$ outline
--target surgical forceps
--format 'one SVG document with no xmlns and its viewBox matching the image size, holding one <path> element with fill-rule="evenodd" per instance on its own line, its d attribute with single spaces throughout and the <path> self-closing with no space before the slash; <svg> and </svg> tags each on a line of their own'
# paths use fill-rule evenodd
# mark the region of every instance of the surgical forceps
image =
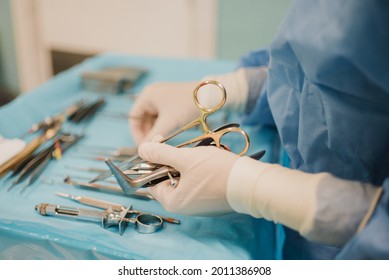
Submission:
<svg viewBox="0 0 389 280">
<path fill-rule="evenodd" d="M 56 126 L 60 126 L 68 117 L 69 116 L 76 114 L 85 104 L 85 100 L 80 100 L 78 101 L 67 108 L 61 113 L 57 115 L 48 117 L 46 117 L 43 121 L 33 124 L 29 130 L 23 134 L 20 138 L 23 138 L 29 134 L 34 133 L 35 133 L 41 130 L 45 131 Z"/>
<path fill-rule="evenodd" d="M 24 163 L 42 144 L 55 137 L 55 136 L 59 131 L 59 126 L 55 126 L 55 127 L 47 129 L 43 134 L 38 136 L 35 138 L 29 143 L 26 146 L 20 153 L 0 166 L 0 177 L 4 176 L 4 175 L 10 171 L 11 171 L 20 164 Z"/>
<path fill-rule="evenodd" d="M 223 136 L 229 133 L 236 132 L 244 136 L 245 145 L 241 152 L 237 155 L 242 155 L 246 153 L 249 147 L 250 143 L 248 136 L 239 126 L 231 126 L 221 129 L 212 131 L 207 124 L 207 117 L 219 110 L 226 102 L 226 91 L 223 85 L 216 81 L 208 80 L 200 83 L 194 90 L 193 95 L 195 104 L 199 110 L 200 116 L 194 120 L 160 141 L 162 143 L 163 143 L 184 132 L 196 126 L 200 126 L 203 132 L 203 134 L 190 140 L 183 142 L 175 147 L 181 147 L 200 142 L 207 139 L 211 139 L 215 146 L 219 148 L 224 148 L 220 141 Z M 198 100 L 198 93 L 200 88 L 211 84 L 218 86 L 222 94 L 221 100 L 215 107 L 211 108 L 204 107 Z M 131 166 L 133 161 L 139 158 L 138 154 L 119 164 L 118 167 L 121 170 L 127 169 Z M 111 171 L 105 172 L 100 174 L 90 182 L 94 182 L 108 178 L 112 175 L 112 168 Z"/>
<path fill-rule="evenodd" d="M 116 225 L 121 236 L 129 224 L 134 224 L 136 230 L 140 233 L 154 233 L 163 227 L 163 219 L 157 215 L 145 213 L 139 213 L 136 211 L 132 210 L 132 206 L 124 209 L 119 212 L 112 210 L 111 206 L 107 210 L 101 211 L 91 210 L 83 208 L 77 208 L 46 203 L 42 203 L 35 206 L 35 210 L 41 215 L 46 216 L 62 217 L 72 219 L 95 222 L 100 222 L 103 228 L 107 228 Z"/>
<path fill-rule="evenodd" d="M 24 186 L 20 192 L 22 192 L 38 178 L 50 161 L 54 156 L 56 149 L 60 149 L 62 154 L 66 150 L 82 138 L 82 135 L 77 135 L 62 133 L 57 137 L 56 137 L 50 145 L 41 151 L 26 158 L 25 161 L 16 166 L 15 167 L 8 178 L 13 178 L 11 177 L 17 176 L 13 181 L 9 187 L 7 191 L 9 191 L 17 184 L 29 176 L 27 182 Z"/>
</svg>

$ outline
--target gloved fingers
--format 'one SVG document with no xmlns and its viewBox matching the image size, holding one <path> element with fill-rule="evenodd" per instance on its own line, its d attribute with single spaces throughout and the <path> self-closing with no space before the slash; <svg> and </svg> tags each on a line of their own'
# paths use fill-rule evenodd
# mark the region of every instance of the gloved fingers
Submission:
<svg viewBox="0 0 389 280">
<path fill-rule="evenodd" d="M 143 142 L 144 142 L 148 134 L 154 125 L 155 121 L 151 117 L 145 121 L 140 119 L 136 119 L 134 120 L 130 119 L 129 125 L 132 132 L 132 135 L 136 144 L 138 145 Z"/>
<path fill-rule="evenodd" d="M 147 133 L 144 139 L 146 141 L 151 141 L 151 139 L 157 135 L 167 135 L 176 128 L 176 123 L 174 119 L 173 120 L 168 116 L 164 115 L 166 116 L 159 116 L 156 120 L 152 127 Z"/>
<path fill-rule="evenodd" d="M 158 143 L 162 141 L 164 137 L 161 135 L 158 135 L 154 136 L 151 140 L 151 142 L 155 142 Z"/>
<path fill-rule="evenodd" d="M 167 210 L 169 210 L 165 208 L 170 204 L 169 201 L 171 198 L 175 189 L 169 185 L 169 180 L 166 180 L 152 187 L 147 188 L 147 191 Z"/>
<path fill-rule="evenodd" d="M 146 136 L 153 127 L 155 122 L 158 115 L 158 109 L 156 108 L 142 96 L 140 96 L 135 103 L 131 109 L 129 113 L 129 125 L 134 139 L 137 144 L 139 144 L 144 141 Z"/>
<path fill-rule="evenodd" d="M 173 213 L 194 216 L 217 216 L 233 212 L 233 210 L 227 201 L 221 200 L 220 198 L 206 195 L 203 194 L 203 191 L 193 193 L 189 190 L 186 190 L 184 185 L 182 186 L 178 185 L 175 189 L 169 186 L 169 179 L 153 187 L 149 187 L 147 190 L 163 207 L 167 211 Z"/>
<path fill-rule="evenodd" d="M 147 190 L 163 207 L 167 211 L 173 213 L 189 215 L 196 215 L 200 213 L 199 210 L 202 207 L 195 207 L 198 203 L 193 199 L 191 199 L 192 195 L 187 191 L 180 189 L 179 185 L 173 188 L 169 184 L 169 179 L 153 187 L 149 187 Z M 190 202 L 192 201 L 195 205 Z"/>
<path fill-rule="evenodd" d="M 151 142 L 147 142 L 140 145 L 138 149 L 139 154 L 143 159 L 154 163 L 167 165 L 171 166 L 179 171 L 184 168 L 187 163 L 188 159 L 188 155 L 187 148 L 176 148 L 167 144 Z"/>
</svg>

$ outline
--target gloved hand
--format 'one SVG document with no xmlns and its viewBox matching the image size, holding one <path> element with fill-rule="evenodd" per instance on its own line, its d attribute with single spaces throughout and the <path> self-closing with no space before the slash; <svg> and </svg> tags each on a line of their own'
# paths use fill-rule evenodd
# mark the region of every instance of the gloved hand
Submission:
<svg viewBox="0 0 389 280">
<path fill-rule="evenodd" d="M 156 135 L 163 135 L 167 136 L 169 133 L 193 120 L 198 114 L 198 110 L 193 100 L 193 91 L 200 82 L 184 82 L 182 83 L 155 83 L 145 88 L 135 102 L 129 114 L 136 118 L 130 118 L 130 126 L 134 139 L 137 144 L 151 139 Z"/>
<path fill-rule="evenodd" d="M 132 109 L 129 115 L 137 118 L 130 118 L 130 125 L 135 142 L 139 144 L 144 141 L 148 141 L 158 134 L 166 136 L 176 129 L 185 125 L 196 118 L 199 114 L 193 99 L 193 92 L 200 82 L 184 82 L 180 83 L 157 83 L 146 87 L 134 104 Z M 207 76 L 201 80 L 215 80 L 221 83 L 225 87 L 227 95 L 227 99 L 223 109 L 240 112 L 245 108 L 248 101 L 249 82 L 247 78 L 252 76 L 252 79 L 256 81 L 257 87 L 261 87 L 267 75 L 267 70 L 262 67 L 258 69 L 238 69 L 237 71 L 221 75 Z M 212 108 L 221 101 L 220 88 L 210 85 L 202 87 L 199 91 L 198 100 L 204 107 Z"/>
<path fill-rule="evenodd" d="M 226 194 L 228 177 L 233 165 L 240 157 L 230 152 L 214 147 L 176 148 L 165 144 L 148 142 L 139 146 L 139 154 L 144 159 L 153 162 L 171 166 L 180 172 L 180 177 L 178 185 L 174 187 L 169 186 L 168 180 L 155 186 L 147 189 L 162 205 L 167 211 L 189 215 L 213 216 L 228 213 L 233 211 L 227 200 Z"/>
</svg>

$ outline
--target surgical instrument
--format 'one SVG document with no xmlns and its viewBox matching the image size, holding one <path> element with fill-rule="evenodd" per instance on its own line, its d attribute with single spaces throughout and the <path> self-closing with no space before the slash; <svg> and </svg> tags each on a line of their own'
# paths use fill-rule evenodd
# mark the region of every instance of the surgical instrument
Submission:
<svg viewBox="0 0 389 280">
<path fill-rule="evenodd" d="M 124 193 L 130 194 L 142 187 L 150 187 L 160 182 L 165 180 L 170 179 L 170 186 L 176 187 L 177 181 L 174 177 L 179 177 L 179 172 L 173 168 L 168 166 L 163 166 L 156 170 L 151 173 L 140 176 L 135 179 L 129 177 L 110 161 L 107 159 L 106 163 L 110 169 Z M 265 153 L 265 149 L 249 156 L 250 157 L 257 160 L 261 159 Z"/>
<path fill-rule="evenodd" d="M 78 109 L 67 116 L 68 120 L 74 123 L 79 123 L 92 117 L 106 102 L 104 98 L 101 97 L 94 101 L 87 103 L 82 104 Z"/>
<path fill-rule="evenodd" d="M 107 169 L 100 168 L 88 167 L 74 166 L 68 165 L 63 166 L 67 169 L 77 171 L 81 171 L 95 173 L 101 173 L 107 171 Z"/>
<path fill-rule="evenodd" d="M 52 157 L 50 153 L 49 155 L 45 156 L 41 162 L 35 169 L 28 178 L 26 183 L 20 191 L 20 193 L 24 192 L 28 186 L 29 186 L 38 179 L 39 175 L 40 176 Z"/>
<path fill-rule="evenodd" d="M 38 178 L 48 164 L 51 159 L 56 157 L 59 154 L 61 154 L 74 144 L 80 139 L 81 139 L 82 135 L 71 135 L 66 133 L 62 133 L 54 139 L 52 143 L 48 146 L 42 150 L 37 153 L 30 156 L 24 165 L 16 166 L 9 178 L 17 175 L 17 176 L 9 187 L 7 191 L 10 191 L 15 185 L 19 183 L 23 180 L 28 176 L 27 182 L 24 186 L 20 192 L 22 192 Z"/>
<path fill-rule="evenodd" d="M 39 166 L 44 167 L 45 165 L 51 157 L 52 154 L 55 148 L 53 144 L 52 144 L 39 153 L 28 162 L 13 181 L 12 183 L 7 190 L 8 191 L 9 191 L 17 184 L 27 176 L 31 173 L 32 173 L 35 168 L 40 171 Z M 30 177 L 32 179 L 28 181 L 30 182 L 36 178 L 37 173 Z"/>
<path fill-rule="evenodd" d="M 64 122 L 68 115 L 74 114 L 76 112 L 85 104 L 85 100 L 80 100 L 78 101 L 67 108 L 63 112 L 59 114 L 54 116 L 46 117 L 43 121 L 33 124 L 29 130 L 23 134 L 21 138 L 23 138 L 28 135 L 28 134 L 37 132 L 41 130 L 48 130 L 48 129 L 60 124 Z"/>
<path fill-rule="evenodd" d="M 71 178 L 79 180 L 88 180 L 91 178 L 88 176 L 84 176 L 77 174 L 78 175 L 73 174 L 72 173 Z M 69 176 L 71 175 L 64 173 L 59 173 L 55 172 L 57 173 L 50 173 L 51 176 L 57 176 L 63 178 L 71 177 Z M 105 180 L 104 183 L 112 184 L 117 185 L 117 181 L 113 180 Z"/>
<path fill-rule="evenodd" d="M 228 133 L 236 132 L 241 134 L 244 138 L 245 142 L 245 146 L 242 150 L 238 155 L 242 155 L 246 153 L 249 147 L 250 143 L 249 139 L 246 133 L 239 127 L 234 126 L 218 130 L 219 131 L 212 131 L 209 127 L 207 123 L 207 117 L 217 111 L 225 104 L 226 100 L 226 93 L 225 89 L 223 85 L 216 81 L 208 80 L 200 83 L 195 89 L 193 93 L 195 103 L 200 112 L 200 116 L 196 119 L 176 131 L 161 141 L 161 142 L 165 142 L 182 133 L 196 126 L 200 126 L 204 133 L 201 135 L 178 145 L 175 147 L 181 147 L 196 143 L 208 138 L 212 138 L 214 143 L 215 143 L 216 147 L 220 147 L 222 137 Z M 222 99 L 215 107 L 211 108 L 204 107 L 198 100 L 198 92 L 201 87 L 211 84 L 215 85 L 219 87 L 222 93 Z"/>
<path fill-rule="evenodd" d="M 94 173 L 99 173 L 104 172 L 108 169 L 95 168 L 91 167 L 86 167 L 70 166 L 66 165 L 65 168 L 72 170 L 78 171 L 82 171 Z M 123 171 L 124 174 L 129 175 L 137 175 L 144 174 L 152 172 L 152 169 L 146 169 L 148 168 L 140 169 L 134 169 L 134 167 L 131 167 L 133 168 Z"/>
<path fill-rule="evenodd" d="M 75 201 L 81 204 L 95 207 L 108 210 L 110 208 L 115 211 L 119 212 L 125 209 L 126 209 L 126 207 L 122 205 L 113 203 L 106 201 L 84 196 L 77 195 L 73 195 L 62 193 L 56 193 L 56 195 L 70 200 Z M 175 218 L 158 215 L 160 217 L 165 221 L 169 223 L 176 224 L 180 224 L 180 221 L 176 219 Z M 142 211 L 134 210 L 133 209 L 134 213 L 143 214 L 151 214 Z"/>
<path fill-rule="evenodd" d="M 160 181 L 161 177 L 164 181 L 165 176 L 170 179 L 170 185 L 174 186 L 178 183 L 173 177 L 179 176 L 179 172 L 173 168 L 168 166 L 163 166 L 156 170 L 150 173 L 140 176 L 136 178 L 131 178 L 127 176 L 117 167 L 109 160 L 107 160 L 106 163 L 115 177 L 119 185 L 122 189 L 124 193 L 129 194 L 133 193 L 133 192 L 142 187 L 150 186 L 150 184 L 155 185 L 156 180 Z"/>
<path fill-rule="evenodd" d="M 0 168 L 0 177 L 4 176 L 7 172 L 11 170 L 20 163 L 28 157 L 36 150 L 45 142 L 51 139 L 57 134 L 59 130 L 59 126 L 54 126 L 56 127 L 50 128 L 41 135 L 40 135 L 27 144 L 25 148 L 17 155 L 3 164 Z"/>
<path fill-rule="evenodd" d="M 104 149 L 104 147 L 96 147 L 87 145 L 79 146 L 81 147 L 83 151 L 87 151 L 89 153 L 98 153 L 99 156 L 127 156 L 127 157 L 135 155 L 137 153 L 137 149 L 134 147 L 121 147 Z"/>
<path fill-rule="evenodd" d="M 154 116 L 137 116 L 131 115 L 125 112 L 117 112 L 105 111 L 101 113 L 100 116 L 105 117 L 119 118 L 129 120 L 127 119 L 145 120 L 154 120 L 157 118 Z"/>
<path fill-rule="evenodd" d="M 76 153 L 78 154 L 73 155 L 73 158 L 83 159 L 87 160 L 96 161 L 104 161 L 108 159 L 109 159 L 116 162 L 121 162 L 128 158 L 128 156 L 97 156 L 87 155 Z"/>
<path fill-rule="evenodd" d="M 250 143 L 248 136 L 239 126 L 239 124 L 228 124 L 211 131 L 206 121 L 208 116 L 214 113 L 222 107 L 226 100 L 226 92 L 223 85 L 216 81 L 204 81 L 196 87 L 193 93 L 195 103 L 200 112 L 200 117 L 191 122 L 162 140 L 159 142 L 163 143 L 171 139 L 181 133 L 188 130 L 193 127 L 199 125 L 205 134 L 175 146 L 177 147 L 181 147 L 198 142 L 196 143 L 214 143 L 215 146 L 220 147 L 224 147 L 220 142 L 223 136 L 228 133 L 237 132 L 244 136 L 245 146 L 239 155 L 246 153 L 249 147 Z M 208 108 L 202 106 L 198 100 L 198 92 L 201 87 L 208 85 L 209 84 L 213 84 L 219 87 L 222 93 L 222 99 L 214 108 Z M 137 154 L 117 165 L 117 167 L 121 170 L 129 168 L 135 160 L 139 159 L 139 154 Z M 99 174 L 90 182 L 94 182 L 106 179 L 112 175 L 112 171 L 108 171 Z"/>
<path fill-rule="evenodd" d="M 83 188 L 91 189 L 97 191 L 102 191 L 117 194 L 128 195 L 132 197 L 137 198 L 151 200 L 155 200 L 155 198 L 149 193 L 145 191 L 136 190 L 136 191 L 129 194 L 123 193 L 123 191 L 120 187 L 114 186 L 110 186 L 101 184 L 93 183 L 78 181 L 73 180 L 70 176 L 67 176 L 63 181 L 65 184 Z M 48 183 L 47 180 L 46 183 Z"/>
<path fill-rule="evenodd" d="M 163 225 L 163 220 L 159 216 L 152 214 L 139 214 L 131 209 L 131 206 L 118 213 L 110 208 L 108 210 L 100 211 L 57 205 L 45 203 L 40 204 L 35 206 L 35 210 L 42 216 L 47 216 L 62 217 L 72 219 L 94 222 L 99 222 L 104 229 L 113 226 L 118 226 L 118 232 L 122 235 L 129 224 L 134 224 L 136 230 L 140 233 L 153 233 L 161 229 Z"/>
<path fill-rule="evenodd" d="M 169 178 L 171 187 L 177 185 L 177 181 L 174 177 L 179 177 L 179 172 L 173 168 L 168 166 L 161 166 L 156 169 L 151 173 L 145 174 L 136 178 L 131 178 L 127 176 L 116 166 L 109 160 L 106 161 L 106 163 L 115 177 L 119 185 L 122 189 L 124 193 L 129 194 L 142 187 L 149 186 L 150 181 L 154 185 L 159 182 Z M 207 138 L 200 141 L 199 145 L 206 145 L 213 144 L 213 138 Z M 265 151 L 261 151 L 250 156 L 251 157 L 258 160 L 264 155 Z M 225 125 L 215 130 L 216 131 L 224 129 L 228 127 L 239 127 L 239 124 L 233 124 L 229 125 Z"/>
</svg>

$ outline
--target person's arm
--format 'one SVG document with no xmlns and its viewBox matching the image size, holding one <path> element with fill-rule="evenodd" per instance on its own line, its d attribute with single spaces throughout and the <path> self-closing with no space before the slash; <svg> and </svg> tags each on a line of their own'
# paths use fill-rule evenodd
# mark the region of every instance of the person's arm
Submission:
<svg viewBox="0 0 389 280">
<path fill-rule="evenodd" d="M 389 231 L 389 178 L 388 176 L 381 186 L 382 193 L 377 205 L 373 210 L 373 206 L 370 212 L 364 217 L 366 217 L 359 228 L 358 233 L 342 247 L 341 251 L 337 256 L 338 259 L 368 259 L 389 260 L 389 235 L 387 234 Z"/>
<path fill-rule="evenodd" d="M 263 163 L 244 157 L 236 162 L 229 175 L 227 194 L 228 201 L 232 208 L 237 212 L 249 214 L 255 217 L 262 217 L 268 220 L 280 223 L 298 231 L 303 236 L 311 240 L 334 245 L 341 246 L 349 240 L 367 220 L 375 206 L 382 190 L 369 184 L 339 179 L 328 173 L 309 174 L 296 170 L 289 169 L 276 164 Z"/>
<path fill-rule="evenodd" d="M 252 51 L 242 56 L 238 64 L 237 70 L 235 72 L 225 75 L 212 75 L 204 77 L 204 79 L 216 80 L 223 84 L 226 88 L 227 94 L 227 101 L 225 107 L 227 110 L 239 113 L 243 116 L 243 123 L 251 125 L 261 124 L 274 125 L 274 121 L 267 99 L 267 85 L 268 75 L 269 53 L 268 49 L 260 49 L 258 50 Z M 205 104 L 215 104 L 216 102 L 217 94 L 211 94 L 212 88 L 208 88 L 209 95 L 206 95 L 209 100 L 205 100 Z"/>
<path fill-rule="evenodd" d="M 363 183 L 338 179 L 328 173 L 311 174 L 283 167 L 279 165 L 260 162 L 247 157 L 240 157 L 232 153 L 213 147 L 177 148 L 162 143 L 144 143 L 139 148 L 139 152 L 142 158 L 152 162 L 168 165 L 173 167 L 180 172 L 179 184 L 175 188 L 169 187 L 169 182 L 164 182 L 154 187 L 148 188 L 152 195 L 169 211 L 189 215 L 218 215 L 235 211 L 283 224 L 299 232 L 309 239 L 333 245 L 340 246 L 347 242 L 370 215 L 376 204 L 382 189 Z"/>
</svg>

